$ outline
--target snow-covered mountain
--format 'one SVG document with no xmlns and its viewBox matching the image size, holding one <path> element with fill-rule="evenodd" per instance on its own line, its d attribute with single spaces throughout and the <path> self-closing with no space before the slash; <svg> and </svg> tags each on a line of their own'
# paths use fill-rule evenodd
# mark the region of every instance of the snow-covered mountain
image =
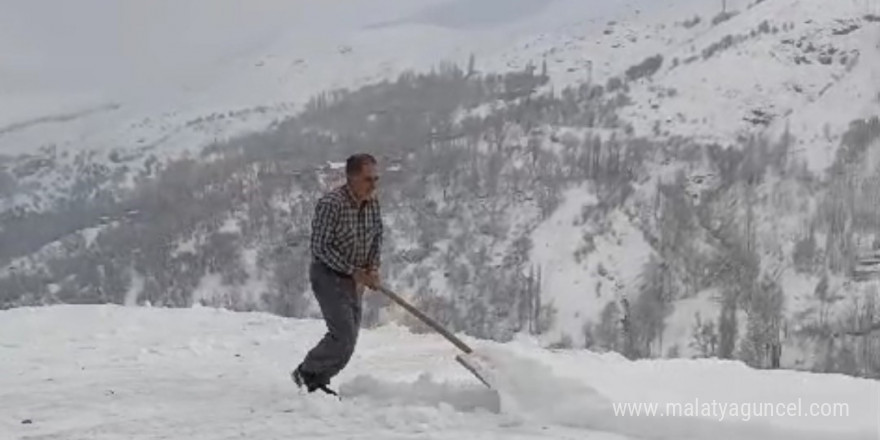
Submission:
<svg viewBox="0 0 880 440">
<path fill-rule="evenodd" d="M 0 205 L 3 211 L 17 205 L 41 211 L 69 193 L 79 174 L 88 174 L 90 167 L 108 167 L 114 186 L 133 187 L 132 179 L 151 164 L 188 153 L 196 154 L 208 144 L 247 132 L 263 130 L 272 123 L 292 116 L 317 92 L 343 87 L 353 87 L 393 77 L 408 69 L 426 70 L 445 60 L 463 62 L 471 53 L 493 58 L 513 40 L 567 23 L 625 10 L 623 6 L 608 6 L 596 1 L 587 9 L 579 1 L 576 16 L 560 14 L 559 8 L 573 9 L 574 1 L 547 2 L 536 0 L 465 2 L 379 0 L 368 3 L 345 1 L 330 5 L 310 0 L 285 1 L 269 0 L 245 7 L 234 1 L 138 2 L 123 6 L 100 0 L 89 0 L 75 6 L 63 4 L 53 7 L 53 14 L 47 14 L 42 4 L 4 4 L 0 34 L 4 56 L 0 69 L 0 156 L 20 157 L 12 171 L 23 191 Z M 498 57 L 499 66 L 511 56 Z"/>
<path fill-rule="evenodd" d="M 878 337 L 855 334 L 875 322 L 876 283 L 869 280 L 878 224 L 874 186 L 880 107 L 880 5 L 865 0 L 824 0 L 586 2 L 581 0 L 377 1 L 373 2 L 261 1 L 245 8 L 238 2 L 137 2 L 128 7 L 91 0 L 45 15 L 38 4 L 0 6 L 0 72 L 0 305 L 81 301 L 181 305 L 205 303 L 299 315 L 308 314 L 308 287 L 299 273 L 310 203 L 332 163 L 357 147 L 378 151 L 388 166 L 390 282 L 422 297 L 425 307 L 459 329 L 484 336 L 533 331 L 547 344 L 625 351 L 636 357 L 722 355 L 769 367 L 764 345 L 778 342 L 763 327 L 782 335 L 782 366 L 869 375 L 880 372 Z M 34 32 L 45 27 L 60 31 L 36 38 Z M 277 248 L 294 242 L 292 254 Z M 852 273 L 867 266 L 867 277 Z"/>
<path fill-rule="evenodd" d="M 502 387 L 490 391 L 454 361 L 457 349 L 436 334 L 416 335 L 393 324 L 364 332 L 351 364 L 333 381 L 342 398 L 299 392 L 288 376 L 291 369 L 325 330 L 321 321 L 289 319 L 258 313 L 240 313 L 204 308 L 182 310 L 109 306 L 55 306 L 0 311 L 0 435 L 4 438 L 129 438 L 210 439 L 232 437 L 272 439 L 281 438 L 482 438 L 623 440 L 628 439 L 684 440 L 807 439 L 874 440 L 880 433 L 880 390 L 876 381 L 798 372 L 766 372 L 747 369 L 733 362 L 706 360 L 669 360 L 630 362 L 618 355 L 579 351 L 563 352 L 544 349 L 528 337 L 504 344 L 463 338 L 491 361 Z"/>
<path fill-rule="evenodd" d="M 60 190 L 70 183 L 68 164 L 85 155 L 107 166 L 124 163 L 130 174 L 142 169 L 145 158 L 196 152 L 210 143 L 267 126 L 292 115 L 316 92 L 392 78 L 408 69 L 427 70 L 443 60 L 462 63 L 473 53 L 484 71 L 502 72 L 546 59 L 554 88 L 587 81 L 604 84 L 642 61 L 658 55 L 652 78 L 630 85 L 632 103 L 622 114 L 638 133 L 688 137 L 724 144 L 750 133 L 768 131 L 778 136 L 785 127 L 798 134 L 798 152 L 816 172 L 828 166 L 841 135 L 851 121 L 876 114 L 880 101 L 872 87 L 880 73 L 876 55 L 880 31 L 878 5 L 862 0 L 843 0 L 830 9 L 819 0 L 726 1 L 726 13 L 716 3 L 675 0 L 608 5 L 604 2 L 518 0 L 500 7 L 499 1 L 462 2 L 378 0 L 369 4 L 342 1 L 332 7 L 305 0 L 293 2 L 265 1 L 245 9 L 235 2 L 145 2 L 122 6 L 91 0 L 77 6 L 57 5 L 57 15 L 89 26 L 74 26 L 45 13 L 40 5 L 3 5 L 3 63 L 0 67 L 0 156 L 28 155 L 51 160 L 51 170 L 34 163 L 14 175 L 48 191 L 54 181 Z M 59 31 L 48 33 L 27 23 L 40 23 Z M 47 191 L 32 196 L 45 202 Z M 29 182 L 32 175 L 41 175 L 42 182 Z"/>
<path fill-rule="evenodd" d="M 330 5 L 308 0 L 289 2 L 270 0 L 245 8 L 233 1 L 140 2 L 124 6 L 91 0 L 75 6 L 60 5 L 52 9 L 61 21 L 38 5 L 5 4 L 0 29 L 5 56 L 0 67 L 0 156 L 20 157 L 11 174 L 19 180 L 19 194 L 0 203 L 0 211 L 18 207 L 41 211 L 70 196 L 79 176 L 100 169 L 110 182 L 100 187 L 131 188 L 140 172 L 150 173 L 151 165 L 188 153 L 195 154 L 211 143 L 251 131 L 258 131 L 297 113 L 306 100 L 324 90 L 357 86 L 394 77 L 409 69 L 426 70 L 445 60 L 462 63 L 473 53 L 489 71 L 518 69 L 542 56 L 535 45 L 547 37 L 560 46 L 569 38 L 585 38 L 598 30 L 596 23 L 627 15 L 636 7 L 651 11 L 678 3 L 634 2 L 616 5 L 594 2 L 528 0 L 471 2 L 426 0 L 412 1 L 380 0 L 367 3 L 344 1 Z M 571 30 L 555 35 L 563 26 Z M 46 34 L 44 28 L 59 30 Z"/>
</svg>

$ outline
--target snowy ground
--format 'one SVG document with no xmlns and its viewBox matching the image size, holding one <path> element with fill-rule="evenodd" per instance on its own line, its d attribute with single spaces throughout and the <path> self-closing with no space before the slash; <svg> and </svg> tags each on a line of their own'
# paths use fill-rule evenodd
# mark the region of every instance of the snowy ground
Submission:
<svg viewBox="0 0 880 440">
<path fill-rule="evenodd" d="M 623 439 L 877 439 L 880 434 L 880 385 L 876 382 L 834 375 L 817 375 L 788 371 L 754 371 L 736 363 L 682 360 L 629 362 L 617 356 L 578 351 L 556 352 L 544 350 L 524 339 L 506 345 L 470 341 L 494 363 L 501 394 L 485 389 L 453 360 L 454 348 L 436 335 L 414 335 L 393 325 L 364 332 L 357 352 L 348 369 L 334 382 L 344 396 L 342 403 L 329 396 L 300 394 L 288 379 L 288 372 L 324 330 L 319 321 L 285 319 L 261 314 L 241 314 L 215 309 L 160 309 L 107 306 L 63 306 L 0 312 L 0 439 L 19 439 L 370 438 L 395 439 L 418 438 L 559 438 L 600 440 Z M 848 405 L 848 417 L 733 417 L 729 409 L 722 423 L 719 411 L 704 418 L 615 416 L 614 403 L 657 402 L 663 412 L 666 402 L 740 404 L 801 402 L 804 412 L 814 403 Z"/>
</svg>

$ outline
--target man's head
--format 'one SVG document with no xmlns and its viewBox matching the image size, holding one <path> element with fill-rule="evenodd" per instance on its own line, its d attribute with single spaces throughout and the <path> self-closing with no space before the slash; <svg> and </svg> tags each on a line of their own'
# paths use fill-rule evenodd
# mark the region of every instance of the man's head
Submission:
<svg viewBox="0 0 880 440">
<path fill-rule="evenodd" d="M 346 162 L 346 175 L 348 184 L 357 199 L 363 201 L 368 199 L 374 195 L 378 180 L 377 161 L 373 156 L 365 153 L 351 155 Z"/>
</svg>

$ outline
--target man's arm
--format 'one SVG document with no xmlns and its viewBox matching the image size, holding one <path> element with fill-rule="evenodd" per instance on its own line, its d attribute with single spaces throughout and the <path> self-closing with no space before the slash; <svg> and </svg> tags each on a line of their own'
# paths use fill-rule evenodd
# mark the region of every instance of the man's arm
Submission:
<svg viewBox="0 0 880 440">
<path fill-rule="evenodd" d="M 355 270 L 354 266 L 341 255 L 339 254 L 338 250 L 331 246 L 332 232 L 335 225 L 339 222 L 340 218 L 339 206 L 327 200 L 319 200 L 315 209 L 315 214 L 312 223 L 312 230 L 311 245 L 312 251 L 316 258 L 323 262 L 336 271 L 349 275 L 353 274 Z"/>
<path fill-rule="evenodd" d="M 373 239 L 368 255 L 370 268 L 378 270 L 381 263 L 381 249 L 383 240 L 384 232 L 383 224 L 380 210 L 378 204 L 374 207 L 375 211 L 373 220 L 377 229 L 377 232 Z"/>
</svg>

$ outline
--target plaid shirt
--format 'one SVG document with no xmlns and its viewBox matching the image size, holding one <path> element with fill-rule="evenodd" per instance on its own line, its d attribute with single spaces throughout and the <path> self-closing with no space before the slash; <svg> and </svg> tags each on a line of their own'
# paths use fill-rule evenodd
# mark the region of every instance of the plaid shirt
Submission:
<svg viewBox="0 0 880 440">
<path fill-rule="evenodd" d="M 356 201 L 345 184 L 327 193 L 317 202 L 312 223 L 311 249 L 313 258 L 325 264 L 335 271 L 351 276 L 357 268 L 378 268 L 380 261 L 380 252 L 383 236 L 383 225 L 378 201 L 374 198 L 366 202 L 359 208 Z"/>
</svg>

